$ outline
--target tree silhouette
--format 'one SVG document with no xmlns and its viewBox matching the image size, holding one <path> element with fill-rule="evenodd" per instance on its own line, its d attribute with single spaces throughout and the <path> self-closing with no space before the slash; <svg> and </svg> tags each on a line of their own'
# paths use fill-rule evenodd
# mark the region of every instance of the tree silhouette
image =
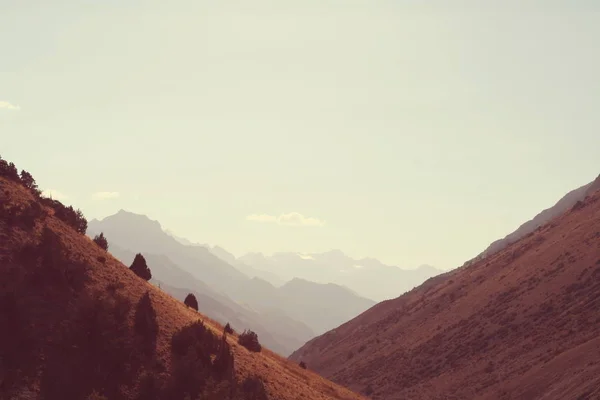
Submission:
<svg viewBox="0 0 600 400">
<path fill-rule="evenodd" d="M 130 268 L 136 275 L 147 281 L 152 278 L 151 272 L 146 263 L 145 259 L 141 253 L 137 253 Z"/>
<path fill-rule="evenodd" d="M 0 176 L 6 177 L 6 178 L 16 182 L 20 181 L 18 171 L 14 163 L 10 162 L 10 163 L 0 157 Z"/>
<path fill-rule="evenodd" d="M 233 334 L 234 332 L 229 323 L 229 322 L 225 325 L 224 330 L 224 332 L 229 334 Z"/>
<path fill-rule="evenodd" d="M 20 180 L 22 185 L 36 194 L 40 195 L 40 192 L 37 185 L 35 180 L 32 175 L 28 172 L 24 170 L 22 170 L 20 176 Z"/>
<path fill-rule="evenodd" d="M 262 348 L 261 344 L 259 342 L 258 337 L 256 333 L 250 330 L 246 330 L 241 334 L 239 335 L 238 339 L 238 343 L 243 346 L 249 350 L 253 352 L 260 352 Z"/>
<path fill-rule="evenodd" d="M 152 305 L 149 292 L 146 292 L 141 298 L 137 305 L 134 320 L 134 328 L 136 333 L 142 340 L 142 345 L 144 352 L 148 355 L 152 355 L 155 349 L 159 326 L 158 328 L 156 313 Z"/>
<path fill-rule="evenodd" d="M 107 251 L 109 246 L 108 243 L 107 239 L 105 237 L 102 232 L 100 234 L 95 236 L 93 240 L 99 247 L 106 251 Z"/>
<path fill-rule="evenodd" d="M 198 303 L 196 298 L 193 293 L 192 295 L 191 293 L 187 295 L 184 301 L 184 303 L 185 305 L 198 311 Z"/>
</svg>

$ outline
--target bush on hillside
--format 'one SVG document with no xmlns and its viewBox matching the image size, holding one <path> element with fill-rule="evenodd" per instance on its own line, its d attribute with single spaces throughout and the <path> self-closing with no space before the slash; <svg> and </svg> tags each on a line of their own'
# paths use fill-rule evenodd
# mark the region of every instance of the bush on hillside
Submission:
<svg viewBox="0 0 600 400">
<path fill-rule="evenodd" d="M 241 334 L 239 335 L 238 339 L 238 343 L 246 348 L 251 351 L 255 352 L 259 352 L 263 349 L 259 342 L 258 337 L 256 333 L 250 330 L 246 330 Z"/>
<path fill-rule="evenodd" d="M 16 182 L 20 182 L 18 171 L 14 163 L 10 162 L 10 163 L 0 157 L 0 176 Z"/>
<path fill-rule="evenodd" d="M 90 266 L 78 260 L 69 259 L 65 254 L 65 247 L 59 234 L 46 226 L 42 229 L 41 238 L 37 244 L 30 243 L 23 246 L 18 257 L 23 264 L 33 267 L 35 272 L 32 276 L 32 283 L 44 287 L 48 290 L 55 290 L 64 293 L 67 287 L 78 292 L 83 286 L 88 277 L 87 273 Z"/>
<path fill-rule="evenodd" d="M 20 176 L 20 182 L 24 187 L 28 189 L 34 194 L 37 196 L 41 195 L 41 191 L 39 190 L 35 180 L 32 175 L 28 172 L 24 170 L 22 170 Z"/>
<path fill-rule="evenodd" d="M 130 268 L 136 275 L 145 280 L 148 281 L 153 277 L 150 270 L 146 263 L 145 259 L 141 253 L 137 253 L 135 257 Z"/>
<path fill-rule="evenodd" d="M 41 200 L 42 204 L 48 207 L 51 207 L 54 211 L 54 215 L 77 231 L 77 232 L 81 234 L 85 234 L 87 230 L 87 221 L 83 214 L 80 210 L 76 210 L 71 206 L 65 207 L 60 201 L 42 197 Z"/>
<path fill-rule="evenodd" d="M 0 217 L 4 222 L 10 226 L 17 226 L 29 230 L 33 229 L 37 221 L 46 215 L 40 204 L 36 200 L 23 205 L 12 205 L 0 203 Z"/>
<path fill-rule="evenodd" d="M 102 232 L 100 234 L 95 236 L 93 240 L 96 244 L 97 245 L 104 250 L 107 251 L 109 246 L 106 238 Z"/>
<path fill-rule="evenodd" d="M 299 364 L 299 366 L 303 369 L 307 369 L 307 366 L 305 362 L 303 361 L 302 360 Z"/>
<path fill-rule="evenodd" d="M 227 323 L 224 328 L 224 332 L 228 334 L 233 334 L 234 332 L 234 331 L 231 327 L 229 323 Z"/>
<path fill-rule="evenodd" d="M 220 380 L 218 376 L 224 376 L 223 371 L 219 371 L 215 366 L 220 350 L 231 354 L 229 349 L 222 349 L 221 340 L 208 328 L 201 321 L 196 321 L 175 333 L 171 340 L 172 362 L 171 380 L 168 386 L 167 391 L 163 397 L 175 400 L 182 400 L 188 396 L 192 399 L 198 398 L 205 388 L 205 386 L 209 380 Z M 233 374 L 233 365 L 230 366 L 231 371 L 226 375 Z M 231 364 L 233 364 L 233 356 L 231 356 Z"/>
<path fill-rule="evenodd" d="M 194 309 L 194 310 L 198 311 L 198 303 L 196 298 L 194 294 L 191 293 L 187 295 L 184 301 L 184 304 L 189 307 Z"/>
<path fill-rule="evenodd" d="M 269 400 L 266 391 L 263 381 L 259 378 L 255 376 L 251 376 L 246 378 L 242 384 L 243 398 L 247 400 Z"/>
<path fill-rule="evenodd" d="M 146 292 L 141 298 L 137 305 L 134 320 L 134 328 L 135 332 L 141 340 L 142 346 L 145 354 L 150 355 L 154 353 L 156 346 L 156 342 L 158 334 L 158 326 L 156 313 L 152 305 L 152 304 L 149 292 Z"/>
</svg>

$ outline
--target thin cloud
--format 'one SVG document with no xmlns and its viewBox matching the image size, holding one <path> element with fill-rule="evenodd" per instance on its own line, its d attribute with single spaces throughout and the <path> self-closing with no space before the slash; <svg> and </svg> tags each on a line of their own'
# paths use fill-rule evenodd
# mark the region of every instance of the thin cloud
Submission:
<svg viewBox="0 0 600 400">
<path fill-rule="evenodd" d="M 8 102 L 4 101 L 0 101 L 0 109 L 5 109 L 10 110 L 17 111 L 21 109 L 20 106 L 14 105 Z"/>
<path fill-rule="evenodd" d="M 97 192 L 92 195 L 93 198 L 99 200 L 104 200 L 115 199 L 121 196 L 119 192 L 110 192 L 104 191 L 102 192 Z"/>
<path fill-rule="evenodd" d="M 42 196 L 56 200 L 64 200 L 68 199 L 68 196 L 61 192 L 57 190 L 53 189 L 47 189 L 42 192 Z"/>
<path fill-rule="evenodd" d="M 286 226 L 323 226 L 325 222 L 317 218 L 311 217 L 307 217 L 297 212 L 289 212 L 291 213 L 281 214 L 277 216 L 265 214 L 252 214 L 247 216 L 246 220 L 250 221 L 268 223 L 275 223 L 279 225 Z"/>
</svg>

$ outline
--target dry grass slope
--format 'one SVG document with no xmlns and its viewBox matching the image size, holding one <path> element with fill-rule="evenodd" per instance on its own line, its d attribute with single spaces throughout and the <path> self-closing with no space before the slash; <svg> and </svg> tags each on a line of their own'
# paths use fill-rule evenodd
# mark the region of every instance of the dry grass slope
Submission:
<svg viewBox="0 0 600 400">
<path fill-rule="evenodd" d="M 595 192 L 570 210 L 489 258 L 457 270 L 440 280 L 434 280 L 396 299 L 381 303 L 355 319 L 311 341 L 292 355 L 291 360 L 304 360 L 316 370 L 337 382 L 364 393 L 370 384 L 374 399 L 518 399 L 573 400 L 600 399 L 600 248 L 600 192 Z"/>
<path fill-rule="evenodd" d="M 52 215 L 52 210 L 44 209 L 48 216 L 39 220 L 31 230 L 20 226 L 10 226 L 0 218 L 0 295 L 13 302 L 20 315 L 8 315 L 3 307 L 1 318 L 10 322 L 13 326 L 3 326 L 0 338 L 0 398 L 12 398 L 29 393 L 30 398 L 60 398 L 44 392 L 44 388 L 53 386 L 47 381 L 53 376 L 47 369 L 51 365 L 61 370 L 60 354 L 73 354 L 69 361 L 76 360 L 82 368 L 81 380 L 93 374 L 95 380 L 122 392 L 122 398 L 137 399 L 144 384 L 143 374 L 151 374 L 159 380 L 168 380 L 173 361 L 171 342 L 173 335 L 192 322 L 200 320 L 220 338 L 223 327 L 191 309 L 135 275 L 125 266 L 97 246 L 86 236 L 80 234 Z M 79 357 L 78 349 L 63 348 L 68 343 L 56 332 L 76 332 L 79 317 L 86 319 L 83 306 L 95 296 L 100 296 L 99 305 L 112 307 L 110 312 L 123 317 L 122 326 L 112 327 L 113 331 L 120 329 L 133 331 L 135 306 L 148 291 L 157 316 L 158 330 L 155 346 L 155 357 L 151 360 L 138 355 L 137 338 L 123 337 L 113 345 L 127 354 L 126 365 L 137 365 L 136 370 L 124 368 L 121 376 L 115 376 L 108 367 L 121 365 L 110 360 L 99 366 L 89 353 Z M 235 375 L 240 382 L 246 377 L 257 375 L 264 382 L 269 399 L 340 399 L 349 400 L 361 397 L 265 349 L 260 353 L 252 353 L 238 345 L 235 337 L 229 336 L 227 340 L 235 359 Z M 65 286 L 52 286 L 51 280 L 42 280 L 33 285 L 18 284 L 25 282 L 38 271 L 23 271 L 18 254 L 20 249 L 35 237 L 39 237 L 48 230 L 59 237 L 65 248 L 65 257 L 72 265 L 54 276 Z M 0 177 L 0 206 L 24 206 L 36 201 L 34 195 L 19 184 Z M 8 330 L 20 323 L 26 324 L 27 337 L 19 337 Z M 86 336 L 82 342 L 72 343 L 85 349 L 90 339 Z M 83 270 L 80 282 L 74 283 L 80 271 L 76 268 Z M 119 318 L 110 318 L 113 322 L 118 325 Z M 128 381 L 123 377 L 133 373 Z M 119 309 L 125 303 L 131 306 Z M 61 378 L 59 371 L 56 379 Z"/>
</svg>

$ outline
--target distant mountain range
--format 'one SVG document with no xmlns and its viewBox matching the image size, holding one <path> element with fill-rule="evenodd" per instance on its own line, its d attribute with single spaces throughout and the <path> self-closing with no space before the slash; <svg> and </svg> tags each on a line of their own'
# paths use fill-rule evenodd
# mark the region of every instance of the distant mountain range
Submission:
<svg viewBox="0 0 600 400">
<path fill-rule="evenodd" d="M 202 246 L 210 251 L 216 256 L 250 277 L 259 278 L 269 282 L 275 286 L 280 286 L 289 281 L 297 278 L 308 281 L 326 284 L 332 283 L 347 287 L 358 295 L 367 298 L 378 301 L 394 298 L 422 283 L 429 278 L 447 272 L 428 265 L 422 265 L 414 269 L 402 269 L 398 267 L 386 265 L 374 258 L 353 259 L 339 250 L 333 250 L 322 253 L 302 253 L 280 252 L 268 257 L 261 253 L 249 253 L 238 258 L 221 247 L 195 243 L 167 231 L 172 237 L 181 243 L 192 246 Z"/>
<path fill-rule="evenodd" d="M 261 335 L 266 345 L 276 351 L 286 355 L 315 335 L 322 333 L 361 313 L 375 304 L 373 300 L 361 297 L 352 291 L 339 285 L 319 283 L 301 279 L 293 279 L 289 282 L 268 271 L 261 270 L 246 264 L 221 248 L 195 244 L 165 232 L 157 221 L 153 221 L 145 216 L 121 210 L 116 214 L 103 219 L 89 221 L 87 233 L 91 237 L 103 231 L 110 244 L 109 251 L 127 265 L 131 263 L 135 254 L 139 252 L 145 256 L 153 273 L 154 281 L 175 297 L 182 299 L 189 291 L 199 296 L 199 306 L 202 312 L 220 322 L 230 322 L 238 331 L 249 327 Z M 276 287 L 273 282 L 281 284 Z"/>
<path fill-rule="evenodd" d="M 287 281 L 296 278 L 322 283 L 333 283 L 347 287 L 359 295 L 368 298 L 378 301 L 394 298 L 420 284 L 429 278 L 445 272 L 428 265 L 423 265 L 415 269 L 403 269 L 393 266 L 388 266 L 373 258 L 366 258 L 358 260 L 351 258 L 339 250 L 333 250 L 328 252 L 307 254 L 297 253 L 277 253 L 269 257 L 259 253 L 253 253 L 240 257 L 238 261 L 257 270 L 274 274 Z"/>
</svg>

